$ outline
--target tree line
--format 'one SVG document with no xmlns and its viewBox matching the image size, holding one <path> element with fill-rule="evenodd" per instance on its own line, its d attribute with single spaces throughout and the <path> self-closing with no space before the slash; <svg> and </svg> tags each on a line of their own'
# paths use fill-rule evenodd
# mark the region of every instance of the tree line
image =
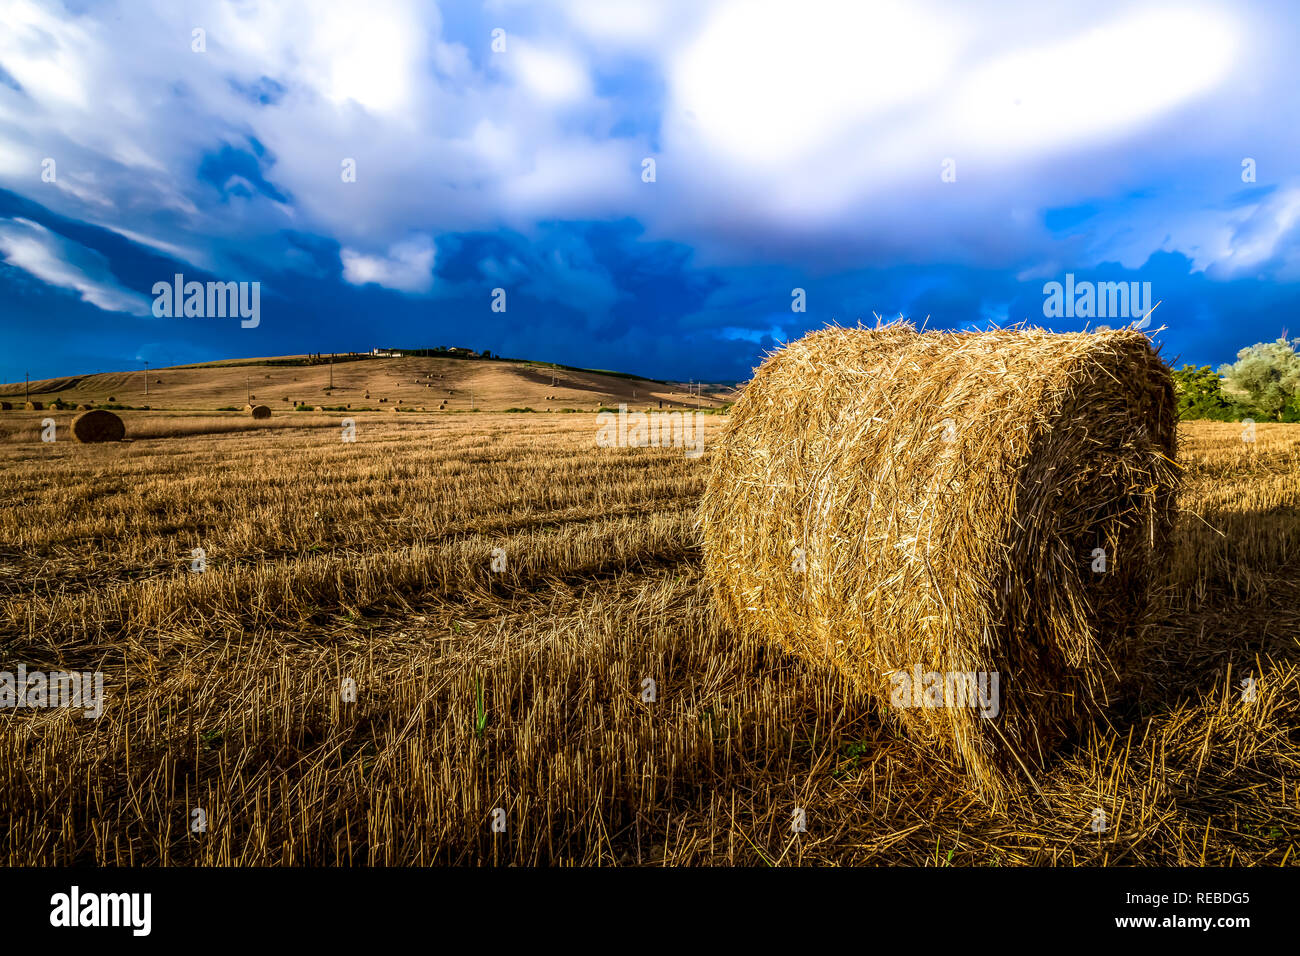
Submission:
<svg viewBox="0 0 1300 956">
<path fill-rule="evenodd" d="M 1187 365 L 1173 372 L 1178 398 L 1178 410 L 1181 418 L 1235 421 L 1250 418 L 1259 421 L 1300 422 L 1300 338 L 1289 341 L 1284 336 L 1273 342 L 1256 344 L 1238 351 L 1237 362 L 1222 365 L 1216 373 L 1208 366 L 1198 367 Z"/>
</svg>

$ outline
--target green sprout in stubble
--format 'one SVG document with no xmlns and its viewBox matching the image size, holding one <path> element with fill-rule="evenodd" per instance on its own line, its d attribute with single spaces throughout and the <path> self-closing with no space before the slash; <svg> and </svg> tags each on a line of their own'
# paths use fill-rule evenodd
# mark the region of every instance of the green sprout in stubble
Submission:
<svg viewBox="0 0 1300 956">
<path fill-rule="evenodd" d="M 934 861 L 936 866 L 951 866 L 955 851 L 959 845 L 959 841 L 949 850 L 944 861 L 940 864 L 940 838 L 936 838 L 936 844 L 934 854 Z"/>
<path fill-rule="evenodd" d="M 487 717 L 484 702 L 481 680 L 477 676 L 475 681 L 476 689 L 476 736 L 481 739 L 483 736 L 487 721 Z"/>
<path fill-rule="evenodd" d="M 848 763 L 835 768 L 832 773 L 833 777 L 858 771 L 862 755 L 870 753 L 871 743 L 867 738 L 857 741 L 850 741 L 841 745 L 841 755 Z"/>
</svg>

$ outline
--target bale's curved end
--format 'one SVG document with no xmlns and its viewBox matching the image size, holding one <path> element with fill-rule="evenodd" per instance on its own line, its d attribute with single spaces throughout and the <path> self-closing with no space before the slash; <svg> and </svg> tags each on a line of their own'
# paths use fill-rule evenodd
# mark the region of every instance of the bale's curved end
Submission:
<svg viewBox="0 0 1300 956">
<path fill-rule="evenodd" d="M 100 409 L 86 411 L 75 418 L 72 424 L 73 434 L 77 441 L 83 443 L 114 442 L 121 441 L 125 436 L 125 427 L 122 419 L 111 411 Z"/>
<path fill-rule="evenodd" d="M 1175 484 L 1175 394 L 1171 377 L 1143 334 L 1134 330 L 1059 334 L 1030 328 L 974 333 L 919 333 L 908 324 L 868 329 L 831 328 L 811 334 L 768 357 L 736 404 L 717 443 L 701 511 L 707 575 L 722 619 L 742 632 L 778 640 L 799 654 L 830 660 L 901 720 L 909 734 L 960 760 L 980 788 L 993 796 L 1021 787 L 1061 741 L 1083 728 L 1110 700 L 1143 625 L 1157 563 L 1172 525 Z"/>
<path fill-rule="evenodd" d="M 257 405 L 247 405 L 246 409 L 253 419 L 269 419 L 271 416 L 271 409 L 262 403 Z"/>
</svg>

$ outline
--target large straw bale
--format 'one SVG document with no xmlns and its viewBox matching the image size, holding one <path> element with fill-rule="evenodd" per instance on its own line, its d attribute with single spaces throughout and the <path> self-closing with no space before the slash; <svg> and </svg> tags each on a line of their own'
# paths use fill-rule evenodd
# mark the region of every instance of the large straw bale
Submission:
<svg viewBox="0 0 1300 956">
<path fill-rule="evenodd" d="M 85 411 L 73 420 L 72 428 L 75 439 L 82 443 L 114 442 L 121 441 L 125 436 L 125 427 L 122 419 L 111 411 L 99 409 Z"/>
<path fill-rule="evenodd" d="M 778 640 L 798 654 L 830 661 L 893 713 L 912 737 L 964 766 L 979 789 L 995 798 L 1026 785 L 1058 746 L 1094 718 L 1112 699 L 1146 621 L 1152 582 L 1171 526 L 1176 484 L 1174 394 L 1171 377 L 1143 334 L 1134 330 L 1060 334 L 1024 328 L 976 333 L 920 333 L 905 323 L 872 328 L 817 331 L 769 356 L 738 400 L 716 445 L 701 512 L 707 574 L 722 619 L 741 632 Z M 998 674 L 997 715 L 966 704 L 955 683 L 931 696 L 910 685 L 930 686 L 928 674 Z"/>
<path fill-rule="evenodd" d="M 246 409 L 254 419 L 269 419 L 271 416 L 271 409 L 267 406 L 263 404 L 251 405 L 246 405 Z"/>
</svg>

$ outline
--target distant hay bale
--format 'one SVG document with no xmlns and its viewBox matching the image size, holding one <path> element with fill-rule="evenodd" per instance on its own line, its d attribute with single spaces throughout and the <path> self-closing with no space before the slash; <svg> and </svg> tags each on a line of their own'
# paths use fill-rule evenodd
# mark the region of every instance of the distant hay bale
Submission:
<svg viewBox="0 0 1300 956">
<path fill-rule="evenodd" d="M 85 404 L 77 404 L 75 410 L 80 411 L 84 411 L 89 410 L 89 406 Z"/>
<path fill-rule="evenodd" d="M 111 411 L 100 409 L 87 411 L 79 415 L 73 420 L 72 427 L 74 436 L 79 443 L 113 442 L 121 441 L 125 436 L 125 427 L 122 419 Z"/>
<path fill-rule="evenodd" d="M 43 410 L 44 406 L 41 402 L 27 401 L 24 405 L 24 410 Z"/>
<path fill-rule="evenodd" d="M 903 323 L 871 329 L 832 328 L 815 332 L 769 356 L 739 398 L 718 439 L 701 508 L 705 569 L 721 619 L 743 634 L 776 639 L 800 655 L 829 661 L 894 715 L 913 738 L 962 764 L 979 789 L 996 801 L 1030 782 L 1055 747 L 1083 729 L 1112 698 L 1146 618 L 1151 586 L 1172 523 L 1176 485 L 1174 393 L 1171 376 L 1142 333 L 1130 329 L 1091 334 L 1018 329 L 976 333 L 920 333 Z M 982 679 L 989 704 L 970 699 Z"/>
<path fill-rule="evenodd" d="M 263 404 L 251 405 L 246 406 L 246 410 L 250 413 L 252 418 L 257 419 L 269 419 L 271 416 L 271 409 L 267 406 Z"/>
<path fill-rule="evenodd" d="M 320 405 L 316 405 L 311 409 L 315 412 L 324 412 L 324 407 Z"/>
</svg>

